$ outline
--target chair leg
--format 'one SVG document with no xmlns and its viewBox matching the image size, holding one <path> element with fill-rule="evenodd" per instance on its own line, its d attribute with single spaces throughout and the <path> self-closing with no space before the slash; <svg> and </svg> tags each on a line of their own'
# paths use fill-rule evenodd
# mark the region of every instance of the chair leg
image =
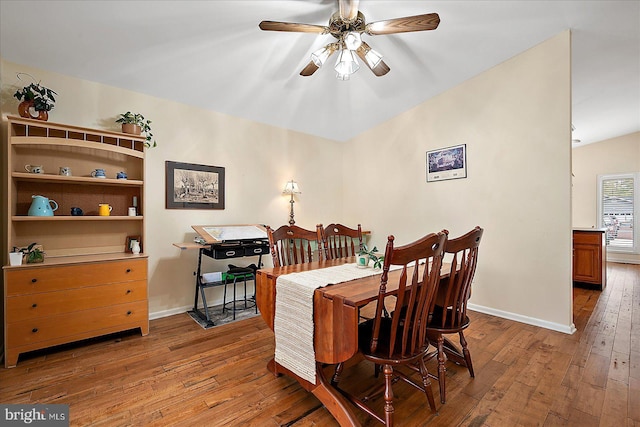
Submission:
<svg viewBox="0 0 640 427">
<path fill-rule="evenodd" d="M 446 401 L 446 370 L 445 363 L 444 342 L 444 338 L 442 334 L 439 334 L 437 342 L 438 350 L 437 356 L 438 362 L 438 378 L 440 393 L 440 400 L 443 405 Z"/>
<path fill-rule="evenodd" d="M 419 362 L 419 367 L 420 373 L 422 377 L 423 382 L 423 386 L 430 408 L 433 412 L 437 414 L 434 397 L 428 371 L 423 358 L 421 358 Z"/>
<path fill-rule="evenodd" d="M 462 331 L 460 331 L 459 334 L 460 338 L 460 342 L 467 367 L 469 371 L 471 377 L 473 378 L 475 377 L 472 363 L 471 358 L 470 352 L 468 349 L 466 340 Z"/>
<path fill-rule="evenodd" d="M 385 379 L 385 385 L 384 398 L 385 402 L 384 406 L 385 418 L 385 425 L 388 427 L 393 427 L 393 418 L 394 410 L 392 402 L 393 400 L 393 392 L 392 388 L 393 376 L 393 369 L 391 365 L 384 365 L 383 370 L 384 375 Z"/>
</svg>

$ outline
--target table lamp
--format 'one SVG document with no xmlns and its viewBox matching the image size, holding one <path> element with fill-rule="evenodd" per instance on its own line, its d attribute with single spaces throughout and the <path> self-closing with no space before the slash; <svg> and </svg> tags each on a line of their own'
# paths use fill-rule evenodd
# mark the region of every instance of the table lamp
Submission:
<svg viewBox="0 0 640 427">
<path fill-rule="evenodd" d="M 289 194 L 291 198 L 290 199 L 290 216 L 289 223 L 291 226 L 295 224 L 294 215 L 294 194 L 300 194 L 301 192 L 299 189 L 298 184 L 293 179 L 287 182 L 282 194 Z"/>
</svg>

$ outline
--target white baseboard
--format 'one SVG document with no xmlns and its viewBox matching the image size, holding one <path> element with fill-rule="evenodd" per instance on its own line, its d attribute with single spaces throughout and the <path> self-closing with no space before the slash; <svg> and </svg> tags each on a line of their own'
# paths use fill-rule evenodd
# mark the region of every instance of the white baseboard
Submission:
<svg viewBox="0 0 640 427">
<path fill-rule="evenodd" d="M 616 258 L 616 257 L 609 254 L 607 257 L 607 262 L 620 263 L 625 264 L 640 264 L 640 260 L 629 259 L 625 258 Z"/>
<path fill-rule="evenodd" d="M 468 309 L 479 312 L 527 324 L 569 334 L 573 334 L 577 330 L 574 324 L 566 325 L 560 324 L 526 316 L 518 314 L 495 309 L 493 308 L 468 303 Z"/>
<path fill-rule="evenodd" d="M 467 307 L 471 310 L 527 324 L 569 334 L 576 332 L 575 324 L 568 325 L 564 325 L 518 314 L 469 303 Z M 187 312 L 193 308 L 192 306 L 184 306 L 150 313 L 149 319 L 152 320 Z"/>
<path fill-rule="evenodd" d="M 193 306 L 186 306 L 182 307 L 172 308 L 171 309 L 154 312 L 149 314 L 149 320 L 152 320 L 170 316 L 182 313 L 185 313 L 193 308 Z"/>
</svg>

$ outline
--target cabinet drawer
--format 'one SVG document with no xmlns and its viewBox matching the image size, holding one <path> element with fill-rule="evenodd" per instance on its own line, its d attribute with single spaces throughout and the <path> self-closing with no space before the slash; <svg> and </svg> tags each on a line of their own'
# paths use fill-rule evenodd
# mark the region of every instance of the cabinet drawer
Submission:
<svg viewBox="0 0 640 427">
<path fill-rule="evenodd" d="M 12 296 L 7 298 L 6 311 L 7 324 L 30 319 L 34 319 L 73 312 L 143 300 L 147 300 L 147 281 L 136 281 L 96 286 L 84 287 L 63 291 Z"/>
<path fill-rule="evenodd" d="M 599 232 L 573 232 L 573 240 L 574 244 L 589 244 L 600 245 L 603 237 L 603 233 Z"/>
<path fill-rule="evenodd" d="M 244 256 L 253 256 L 258 255 L 265 254 L 269 253 L 269 246 L 267 245 L 246 245 L 244 249 Z"/>
<path fill-rule="evenodd" d="M 124 260 L 94 263 L 57 266 L 25 267 L 6 271 L 6 296 L 63 290 L 103 284 L 145 280 L 147 276 L 147 259 L 138 259 L 136 260 Z"/>
<path fill-rule="evenodd" d="M 244 256 L 244 249 L 241 247 L 231 247 L 229 248 L 217 248 L 213 250 L 213 254 L 215 259 L 224 259 L 229 258 L 240 257 Z"/>
<path fill-rule="evenodd" d="M 7 333 L 6 340 L 7 346 L 11 348 L 64 337 L 82 334 L 89 331 L 98 331 L 120 325 L 146 321 L 148 317 L 148 301 L 138 301 L 130 303 L 57 315 L 53 316 L 27 320 L 16 323 L 8 324 L 6 328 Z"/>
</svg>

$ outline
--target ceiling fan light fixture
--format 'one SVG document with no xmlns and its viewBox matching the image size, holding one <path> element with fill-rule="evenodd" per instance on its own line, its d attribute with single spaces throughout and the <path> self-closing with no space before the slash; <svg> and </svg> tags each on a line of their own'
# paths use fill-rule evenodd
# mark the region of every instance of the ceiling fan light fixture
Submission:
<svg viewBox="0 0 640 427">
<path fill-rule="evenodd" d="M 316 66 L 318 67 L 322 67 L 329 57 L 331 55 L 332 51 L 329 47 L 331 45 L 329 45 L 315 51 L 311 54 L 311 59 Z"/>
<path fill-rule="evenodd" d="M 346 81 L 350 80 L 350 74 L 342 74 L 338 72 L 337 71 L 336 76 L 337 79 L 342 81 Z"/>
<path fill-rule="evenodd" d="M 369 49 L 365 54 L 365 59 L 369 67 L 373 69 L 374 68 L 378 66 L 382 60 L 382 55 L 372 49 Z"/>
<path fill-rule="evenodd" d="M 362 44 L 361 34 L 359 32 L 351 31 L 344 36 L 344 43 L 347 49 L 354 51 L 358 49 Z"/>
<path fill-rule="evenodd" d="M 355 53 L 353 51 L 342 48 L 340 52 L 334 68 L 338 75 L 351 74 L 355 73 L 359 68 L 359 64 L 356 57 Z"/>
</svg>

